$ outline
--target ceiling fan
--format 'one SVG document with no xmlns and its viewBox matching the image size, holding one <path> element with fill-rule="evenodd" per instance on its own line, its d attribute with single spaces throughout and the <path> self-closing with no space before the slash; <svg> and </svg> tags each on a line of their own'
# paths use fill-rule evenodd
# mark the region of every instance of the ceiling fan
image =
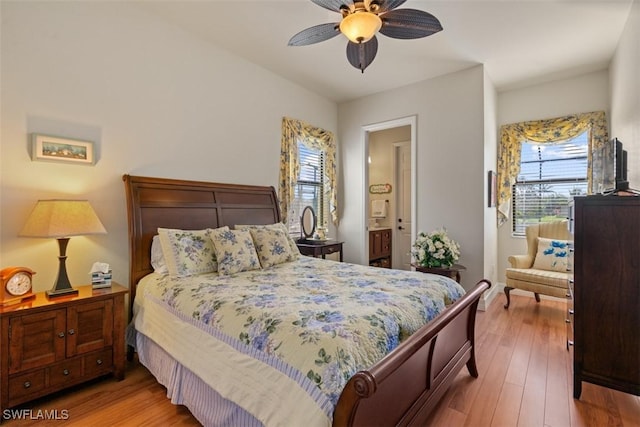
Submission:
<svg viewBox="0 0 640 427">
<path fill-rule="evenodd" d="M 441 24 L 436 17 L 424 11 L 413 9 L 395 9 L 407 0 L 310 0 L 314 3 L 326 9 L 342 14 L 342 20 L 338 23 L 329 23 L 317 25 L 303 30 L 292 37 L 289 41 L 288 46 L 304 46 L 328 40 L 341 33 L 345 35 L 349 40 L 346 51 L 347 58 L 351 65 L 363 72 L 373 61 L 378 51 L 378 42 L 375 35 L 378 31 L 386 36 L 399 39 L 412 39 L 425 37 L 442 30 Z"/>
</svg>

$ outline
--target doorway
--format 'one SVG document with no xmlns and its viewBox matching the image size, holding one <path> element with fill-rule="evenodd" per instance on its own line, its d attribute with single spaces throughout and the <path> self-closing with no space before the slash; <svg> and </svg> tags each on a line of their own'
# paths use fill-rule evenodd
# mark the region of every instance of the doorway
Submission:
<svg viewBox="0 0 640 427">
<path fill-rule="evenodd" d="M 392 230 L 392 268 L 411 270 L 411 244 L 416 234 L 415 223 L 416 207 L 416 116 L 403 118 L 363 127 L 364 153 L 364 184 L 363 223 L 368 230 L 372 224 L 371 213 L 372 200 L 383 198 L 389 202 L 387 215 L 377 220 L 378 225 Z M 369 234 L 367 230 L 364 234 L 364 256 L 363 263 L 368 263 L 369 243 Z M 381 195 L 370 192 L 387 186 L 388 183 L 391 189 L 390 193 Z"/>
</svg>

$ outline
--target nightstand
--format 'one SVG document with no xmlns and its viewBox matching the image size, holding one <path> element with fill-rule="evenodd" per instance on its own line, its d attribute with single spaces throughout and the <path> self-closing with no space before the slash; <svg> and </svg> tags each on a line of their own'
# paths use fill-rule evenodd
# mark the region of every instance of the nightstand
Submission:
<svg viewBox="0 0 640 427">
<path fill-rule="evenodd" d="M 331 254 L 339 251 L 339 259 L 341 263 L 343 260 L 343 242 L 327 241 L 319 241 L 301 240 L 296 242 L 296 243 L 300 251 L 303 255 L 317 257 L 321 256 L 324 260 L 327 254 Z"/>
<path fill-rule="evenodd" d="M 0 411 L 85 381 L 111 373 L 119 380 L 124 379 L 125 361 L 125 344 L 124 340 L 125 318 L 124 297 L 129 290 L 113 282 L 111 288 L 93 289 L 91 285 L 77 287 L 79 294 L 48 299 L 44 292 L 37 293 L 34 299 L 18 304 L 0 307 L 1 342 L 0 347 Z"/>
<path fill-rule="evenodd" d="M 452 278 L 455 279 L 460 284 L 460 271 L 467 269 L 464 266 L 459 264 L 455 264 L 450 267 L 446 268 L 430 268 L 412 264 L 412 265 L 417 271 L 425 273 L 431 273 Z"/>
</svg>

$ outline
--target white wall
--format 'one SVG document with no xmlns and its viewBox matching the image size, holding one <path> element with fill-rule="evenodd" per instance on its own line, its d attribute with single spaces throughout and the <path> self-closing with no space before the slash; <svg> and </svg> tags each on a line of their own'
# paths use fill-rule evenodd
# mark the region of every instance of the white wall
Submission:
<svg viewBox="0 0 640 427">
<path fill-rule="evenodd" d="M 485 301 L 490 300 L 492 295 L 496 295 L 497 291 L 498 273 L 498 249 L 497 208 L 488 206 L 489 201 L 488 190 L 489 185 L 488 178 L 485 179 L 484 214 L 484 277 L 492 282 L 493 286 L 491 290 L 484 295 Z M 497 93 L 493 83 L 486 72 L 484 74 L 484 139 L 485 143 L 483 152 L 485 176 L 487 178 L 488 171 L 496 172 L 497 166 L 498 131 L 497 116 Z M 486 308 L 482 303 L 479 308 Z"/>
<path fill-rule="evenodd" d="M 98 260 L 112 264 L 117 282 L 128 283 L 128 252 L 126 212 L 122 174 L 130 174 L 277 186 L 282 115 L 295 117 L 332 131 L 337 132 L 337 105 L 248 62 L 239 59 L 123 2 L 2 2 L 1 53 L 1 104 L 0 193 L 1 207 L 0 266 L 23 265 L 35 269 L 34 286 L 37 291 L 51 288 L 57 272 L 57 246 L 54 239 L 18 238 L 18 234 L 36 201 L 43 198 L 88 198 L 108 231 L 108 235 L 72 238 L 67 252 L 70 279 L 75 284 L 86 283 L 91 262 Z M 31 161 L 28 135 L 35 132 L 96 141 L 98 161 L 94 167 Z"/>
<path fill-rule="evenodd" d="M 484 209 L 485 197 L 484 142 L 483 92 L 484 74 L 482 65 L 470 69 L 410 85 L 399 89 L 384 92 L 339 105 L 339 124 L 342 218 L 339 233 L 340 239 L 345 241 L 345 260 L 360 263 L 365 240 L 364 213 L 364 170 L 366 157 L 362 127 L 392 120 L 417 115 L 417 230 L 429 231 L 443 226 L 448 229 L 452 238 L 461 244 L 461 263 L 467 267 L 462 278 L 463 287 L 469 288 L 484 275 L 483 267 Z"/>
<path fill-rule="evenodd" d="M 640 0 L 635 0 L 612 63 L 610 72 L 611 76 L 611 134 L 621 140 L 628 153 L 628 178 L 632 189 L 640 190 L 640 80 L 637 76 L 640 76 Z"/>
<path fill-rule="evenodd" d="M 500 126 L 505 124 L 558 117 L 571 114 L 595 111 L 609 111 L 609 78 L 607 70 L 603 70 L 569 79 L 565 79 L 515 90 L 498 93 L 498 122 Z M 524 238 L 513 238 L 511 232 L 511 223 L 507 222 L 498 228 L 498 280 L 503 284 L 505 280 L 505 269 L 510 266 L 507 260 L 509 255 L 526 253 L 526 242 Z"/>
</svg>

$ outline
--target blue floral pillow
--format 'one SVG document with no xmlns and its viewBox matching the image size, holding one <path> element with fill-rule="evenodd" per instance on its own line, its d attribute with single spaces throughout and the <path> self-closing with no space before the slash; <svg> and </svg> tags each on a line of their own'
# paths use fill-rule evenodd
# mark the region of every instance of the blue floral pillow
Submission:
<svg viewBox="0 0 640 427">
<path fill-rule="evenodd" d="M 275 224 L 259 225 L 235 225 L 234 228 L 240 230 L 263 229 L 276 230 L 280 230 L 286 237 L 289 244 L 290 252 L 292 257 L 291 260 L 295 259 L 300 255 L 300 251 L 295 242 L 290 236 L 287 227 L 282 223 L 273 223 Z"/>
<path fill-rule="evenodd" d="M 563 272 L 567 272 L 569 265 L 568 256 L 569 252 L 568 241 L 566 240 L 550 239 L 538 237 L 538 250 L 534 261 L 533 268 L 536 269 Z"/>
<path fill-rule="evenodd" d="M 295 257 L 291 250 L 287 235 L 282 230 L 267 228 L 249 228 L 262 268 L 267 268 L 279 264 L 293 260 Z"/>
<path fill-rule="evenodd" d="M 227 228 L 209 230 L 209 235 L 214 245 L 218 263 L 218 272 L 222 275 L 228 275 L 243 271 L 260 269 L 261 267 L 250 232 L 246 230 L 231 230 Z"/>
<path fill-rule="evenodd" d="M 201 230 L 187 230 L 158 228 L 158 233 L 162 250 L 168 271 L 169 275 L 175 277 L 184 277 L 199 274 L 209 273 L 217 271 L 218 264 L 216 258 L 216 252 L 209 236 L 209 229 Z M 228 230 L 228 226 L 223 228 Z"/>
</svg>

